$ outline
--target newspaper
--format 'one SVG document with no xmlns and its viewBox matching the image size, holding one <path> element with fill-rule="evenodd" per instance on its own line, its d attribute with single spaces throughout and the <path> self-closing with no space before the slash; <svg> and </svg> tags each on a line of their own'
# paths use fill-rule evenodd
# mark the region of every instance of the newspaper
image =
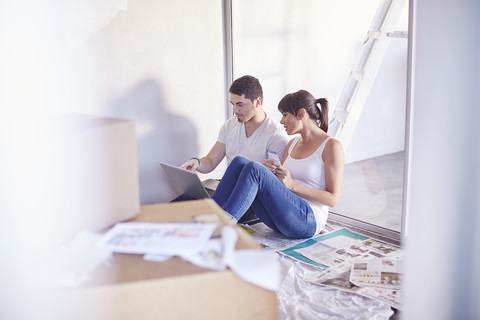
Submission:
<svg viewBox="0 0 480 320">
<path fill-rule="evenodd" d="M 268 248 L 276 250 L 280 253 L 301 262 L 318 268 L 320 272 L 305 280 L 312 283 L 354 293 L 383 302 L 399 310 L 402 310 L 401 271 L 401 257 L 403 253 L 400 247 L 371 238 L 344 228 L 337 229 L 306 240 L 294 240 L 283 237 L 261 222 L 251 226 L 243 226 L 256 241 Z"/>
<path fill-rule="evenodd" d="M 402 300 L 403 302 L 403 295 L 402 290 L 396 290 L 380 288 L 368 287 L 361 287 L 357 293 L 357 294 L 383 302 L 387 304 L 396 309 L 401 310 L 403 309 Z"/>
<path fill-rule="evenodd" d="M 401 279 L 403 251 L 400 247 L 367 237 L 361 238 L 359 234 L 354 233 L 346 229 L 339 229 L 316 239 L 316 242 L 306 246 L 299 245 L 283 251 L 293 255 L 292 250 L 314 262 L 322 264 L 325 268 L 306 280 L 315 284 L 332 287 L 342 290 L 355 293 L 384 302 L 397 309 L 401 310 L 402 306 Z"/>
<path fill-rule="evenodd" d="M 275 232 L 263 223 L 258 223 L 254 225 L 243 226 L 257 242 L 270 249 L 275 250 L 279 253 L 304 263 L 318 268 L 319 272 L 306 280 L 312 283 L 354 293 L 383 302 L 399 310 L 402 310 L 401 271 L 403 250 L 398 246 L 386 243 L 377 239 L 373 239 L 345 228 L 340 228 L 312 238 L 300 240 L 286 238 Z"/>
<path fill-rule="evenodd" d="M 305 241 L 305 239 L 291 239 L 284 236 L 276 232 L 267 226 L 263 222 L 259 222 L 252 225 L 241 225 L 251 236 L 256 242 L 260 244 L 266 249 L 271 249 L 279 251 L 292 246 L 298 243 Z"/>
<path fill-rule="evenodd" d="M 360 259 L 362 260 L 355 260 L 352 264 L 350 278 L 350 282 L 351 282 L 359 286 L 366 286 L 381 287 L 389 289 L 400 289 L 402 276 L 401 270 L 402 268 L 402 260 L 396 259 L 388 259 L 366 260 Z"/>
<path fill-rule="evenodd" d="M 399 289 L 384 288 L 380 287 L 360 286 L 350 281 L 352 266 L 354 265 L 350 262 L 344 262 L 332 268 L 329 268 L 305 280 L 308 282 L 319 285 L 331 287 L 341 290 L 357 294 L 381 301 L 399 310 L 402 310 L 402 291 Z"/>
</svg>

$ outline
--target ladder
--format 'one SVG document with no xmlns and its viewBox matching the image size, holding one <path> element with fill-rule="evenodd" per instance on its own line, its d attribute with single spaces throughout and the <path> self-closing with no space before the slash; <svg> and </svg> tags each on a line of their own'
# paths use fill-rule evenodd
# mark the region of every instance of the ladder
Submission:
<svg viewBox="0 0 480 320">
<path fill-rule="evenodd" d="M 388 46 L 391 34 L 384 31 L 394 29 L 404 7 L 405 0 L 381 0 L 368 32 L 349 76 L 344 87 L 338 102 L 334 111 L 332 120 L 329 125 L 328 133 L 341 141 L 345 149 L 351 138 L 362 112 Z"/>
</svg>

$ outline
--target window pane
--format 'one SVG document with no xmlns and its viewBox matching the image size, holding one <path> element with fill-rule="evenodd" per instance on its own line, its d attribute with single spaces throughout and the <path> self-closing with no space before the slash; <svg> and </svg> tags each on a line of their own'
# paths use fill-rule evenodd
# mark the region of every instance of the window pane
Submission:
<svg viewBox="0 0 480 320">
<path fill-rule="evenodd" d="M 305 89 L 318 98 L 326 97 L 330 104 L 329 116 L 332 117 L 381 1 L 377 0 L 352 1 L 348 0 L 267 0 L 263 1 L 243 0 L 232 0 L 233 78 L 249 74 L 258 77 L 264 89 L 264 110 L 279 121 L 281 115 L 277 110 L 277 103 L 287 93 Z M 403 177 L 403 155 L 405 135 L 405 123 L 407 52 L 407 38 L 391 38 L 389 46 L 351 139 L 344 147 L 346 156 L 345 173 L 340 201 L 331 211 L 346 216 L 398 231 L 401 224 Z M 400 19 L 398 31 L 407 31 L 407 8 Z"/>
</svg>

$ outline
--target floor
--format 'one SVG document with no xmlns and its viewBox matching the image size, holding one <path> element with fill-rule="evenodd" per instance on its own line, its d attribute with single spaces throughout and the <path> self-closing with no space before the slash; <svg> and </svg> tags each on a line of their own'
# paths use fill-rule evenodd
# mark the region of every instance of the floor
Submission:
<svg viewBox="0 0 480 320">
<path fill-rule="evenodd" d="M 342 186 L 342 194 L 338 203 L 332 210 L 333 212 L 382 227 L 397 232 L 401 232 L 404 164 L 404 153 L 403 151 L 344 165 L 345 167 L 344 178 Z M 394 314 L 389 318 L 392 320 L 400 319 L 400 311 L 394 309 Z"/>
<path fill-rule="evenodd" d="M 380 227 L 380 229 L 387 229 L 399 234 L 401 230 L 402 201 L 403 185 L 403 163 L 404 151 L 378 157 L 346 165 L 340 201 L 331 211 L 340 215 Z M 334 289 L 319 287 L 303 280 L 312 272 L 317 272 L 317 270 L 311 270 L 307 267 L 290 259 L 282 259 L 282 266 L 284 273 L 283 287 L 277 293 L 279 297 L 279 319 L 285 320 L 296 319 L 340 319 L 359 318 L 396 320 L 401 316 L 399 311 L 366 298 Z M 367 235 L 382 239 L 378 234 L 370 234 L 362 228 L 356 229 L 347 223 L 335 221 L 338 225 L 347 227 Z M 338 314 L 326 307 L 340 305 Z M 352 310 L 361 314 L 352 315 L 347 313 Z M 332 223 L 333 215 L 330 215 L 328 223 Z M 388 241 L 390 238 L 382 238 Z"/>
<path fill-rule="evenodd" d="M 344 165 L 345 166 L 344 179 L 343 179 L 341 195 L 338 204 L 330 211 L 346 216 L 398 232 L 401 232 L 401 226 L 403 183 L 404 159 L 404 153 L 403 151 Z"/>
</svg>

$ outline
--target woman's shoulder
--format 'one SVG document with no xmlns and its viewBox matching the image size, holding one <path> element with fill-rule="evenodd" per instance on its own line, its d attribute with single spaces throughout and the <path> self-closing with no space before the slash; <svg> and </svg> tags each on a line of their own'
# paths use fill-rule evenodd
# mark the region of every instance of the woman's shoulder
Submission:
<svg viewBox="0 0 480 320">
<path fill-rule="evenodd" d="M 327 136 L 325 139 L 326 141 L 327 139 L 327 141 L 326 145 L 335 146 L 342 146 L 341 141 L 331 136 Z"/>
<path fill-rule="evenodd" d="M 325 145 L 325 149 L 335 150 L 336 149 L 341 148 L 343 151 L 343 147 L 341 141 L 333 137 L 329 136 L 324 140 L 327 140 Z"/>
<path fill-rule="evenodd" d="M 329 139 L 326 144 L 324 149 L 323 156 L 331 156 L 335 157 L 339 155 L 343 157 L 344 151 L 341 141 L 333 137 L 329 137 L 326 139 Z"/>
</svg>

